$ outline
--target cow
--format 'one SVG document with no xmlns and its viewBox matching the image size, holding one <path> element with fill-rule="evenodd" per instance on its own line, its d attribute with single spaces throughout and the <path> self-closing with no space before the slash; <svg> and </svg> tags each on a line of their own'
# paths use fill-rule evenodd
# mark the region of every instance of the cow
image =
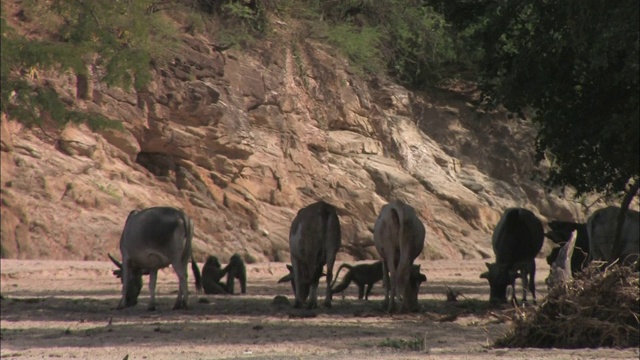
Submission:
<svg viewBox="0 0 640 360">
<path fill-rule="evenodd" d="M 385 298 L 384 303 L 389 313 L 395 311 L 395 294 L 403 294 L 401 312 L 416 311 L 420 308 L 417 302 L 418 290 L 417 286 L 411 286 L 410 277 L 414 261 L 423 250 L 426 232 L 425 228 L 412 207 L 399 200 L 395 200 L 383 206 L 374 226 L 374 241 L 376 248 L 382 259 L 383 279 L 383 284 L 385 291 Z"/>
<path fill-rule="evenodd" d="M 341 245 L 341 232 L 339 219 L 335 207 L 323 201 L 319 201 L 300 209 L 294 219 L 290 228 L 289 239 L 293 279 L 294 293 L 295 297 L 294 308 L 300 308 L 306 305 L 310 309 L 317 307 L 317 291 L 319 282 L 325 263 L 327 267 L 326 276 L 327 285 L 324 306 L 331 307 L 332 296 L 330 287 L 336 255 Z"/>
<path fill-rule="evenodd" d="M 490 285 L 490 303 L 506 302 L 506 292 L 508 284 L 512 286 L 512 303 L 517 304 L 515 286 L 516 277 L 521 277 L 523 288 L 523 301 L 526 301 L 527 288 L 531 293 L 534 304 L 536 300 L 535 289 L 535 258 L 541 249 L 544 238 L 544 230 L 541 222 L 531 211 L 521 208 L 508 208 L 503 213 L 493 232 L 492 241 L 493 250 L 496 257 L 496 262 L 492 264 L 486 263 L 488 270 L 479 277 L 487 279 Z"/>
<path fill-rule="evenodd" d="M 559 246 L 553 248 L 551 253 L 546 258 L 547 263 L 551 266 L 555 261 L 562 246 L 570 240 L 572 231 L 576 231 L 577 235 L 573 254 L 571 257 L 571 267 L 572 275 L 574 275 L 588 265 L 589 244 L 589 240 L 586 223 L 579 223 L 564 221 L 549 221 L 548 225 L 551 231 L 544 234 L 546 237 Z"/>
<path fill-rule="evenodd" d="M 158 270 L 171 264 L 179 279 L 179 290 L 173 309 L 187 308 L 188 298 L 187 269 L 190 259 L 195 279 L 197 292 L 201 292 L 200 275 L 198 267 L 192 256 L 192 247 L 193 225 L 191 219 L 182 211 L 172 207 L 152 207 L 147 209 L 131 211 L 126 220 L 120 241 L 120 247 L 122 262 L 119 267 L 122 284 L 122 297 L 116 309 L 122 309 L 135 305 L 142 286 L 142 275 L 147 272 L 150 276 L 149 282 L 150 300 L 147 309 L 151 311 L 156 309 L 155 290 Z"/>
<path fill-rule="evenodd" d="M 615 261 L 618 257 L 624 262 L 628 264 L 635 262 L 638 258 L 640 243 L 640 213 L 628 208 L 623 225 L 620 241 L 623 243 L 620 254 L 613 254 L 613 241 L 615 234 L 618 216 L 620 211 L 620 207 L 610 206 L 596 211 L 587 219 L 587 228 L 589 240 L 590 254 L 591 261 L 603 261 L 609 263 Z"/>
</svg>

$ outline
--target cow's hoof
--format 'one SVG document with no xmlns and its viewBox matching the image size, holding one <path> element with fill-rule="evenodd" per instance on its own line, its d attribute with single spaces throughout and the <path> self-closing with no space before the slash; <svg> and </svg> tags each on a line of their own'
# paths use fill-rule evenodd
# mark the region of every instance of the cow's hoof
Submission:
<svg viewBox="0 0 640 360">
<path fill-rule="evenodd" d="M 298 301 L 296 301 L 293 306 L 293 308 L 298 309 L 302 308 L 302 303 Z"/>
<path fill-rule="evenodd" d="M 324 307 L 328 308 L 332 308 L 332 306 L 331 302 L 324 302 Z"/>
<path fill-rule="evenodd" d="M 316 302 L 311 302 L 307 304 L 306 308 L 310 310 L 312 309 L 316 309 L 318 307 Z"/>
<path fill-rule="evenodd" d="M 148 311 L 154 311 L 156 310 L 156 306 L 154 305 L 149 305 L 147 308 Z"/>
<path fill-rule="evenodd" d="M 173 310 L 187 309 L 187 306 L 185 302 L 178 302 L 180 303 L 176 303 L 173 307 Z"/>
</svg>

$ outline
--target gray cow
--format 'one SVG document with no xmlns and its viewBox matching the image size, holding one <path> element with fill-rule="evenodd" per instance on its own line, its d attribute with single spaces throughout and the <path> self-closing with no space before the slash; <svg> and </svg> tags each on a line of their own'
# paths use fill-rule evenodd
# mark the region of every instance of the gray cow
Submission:
<svg viewBox="0 0 640 360">
<path fill-rule="evenodd" d="M 294 308 L 301 308 L 309 297 L 309 302 L 305 304 L 309 308 L 317 308 L 317 289 L 324 265 L 327 265 L 326 277 L 327 285 L 324 306 L 331 307 L 332 296 L 331 289 L 332 272 L 337 252 L 341 244 L 341 233 L 339 220 L 335 207 L 323 201 L 319 201 L 299 210 L 291 225 L 289 238 L 292 268 L 295 299 Z"/>
<path fill-rule="evenodd" d="M 490 285 L 490 302 L 494 303 L 501 302 L 506 302 L 506 290 L 509 285 L 513 287 L 512 302 L 516 302 L 515 282 L 517 277 L 522 278 L 523 288 L 523 301 L 526 301 L 526 291 L 530 290 L 534 303 L 536 298 L 535 291 L 535 257 L 539 252 L 542 246 L 544 238 L 544 230 L 541 222 L 531 211 L 521 208 L 507 208 L 493 231 L 492 242 L 493 250 L 496 256 L 496 262 L 492 264 L 486 263 L 488 271 L 481 274 L 479 278 L 486 278 Z"/>
<path fill-rule="evenodd" d="M 413 208 L 399 200 L 396 200 L 383 206 L 374 226 L 374 242 L 378 252 L 382 258 L 383 266 L 383 283 L 385 290 L 385 302 L 388 312 L 395 311 L 395 294 L 403 294 L 402 312 L 418 310 L 417 296 L 418 292 L 417 286 L 411 286 L 410 277 L 414 260 L 423 251 L 426 231 L 424 226 L 417 216 Z"/>
<path fill-rule="evenodd" d="M 591 260 L 611 262 L 619 257 L 624 262 L 628 264 L 632 263 L 638 259 L 638 255 L 640 251 L 640 213 L 628 208 L 622 230 L 621 240 L 624 245 L 621 249 L 621 254 L 613 254 L 613 240 L 615 234 L 620 207 L 610 206 L 596 211 L 588 218 L 587 227 L 590 251 L 589 255 Z"/>
<path fill-rule="evenodd" d="M 142 275 L 147 273 L 151 276 L 149 280 L 150 300 L 147 310 L 155 310 L 155 289 L 158 270 L 165 267 L 172 265 L 179 279 L 179 289 L 177 298 L 174 305 L 174 309 L 186 308 L 188 300 L 187 267 L 191 260 L 198 293 L 201 289 L 199 269 L 192 257 L 192 247 L 193 225 L 191 220 L 183 211 L 170 207 L 154 207 L 141 210 L 133 210 L 127 218 L 120 241 L 120 249 L 122 257 L 119 273 L 117 270 L 113 273 L 122 278 L 122 297 L 117 308 L 121 309 L 135 305 L 142 286 Z"/>
</svg>

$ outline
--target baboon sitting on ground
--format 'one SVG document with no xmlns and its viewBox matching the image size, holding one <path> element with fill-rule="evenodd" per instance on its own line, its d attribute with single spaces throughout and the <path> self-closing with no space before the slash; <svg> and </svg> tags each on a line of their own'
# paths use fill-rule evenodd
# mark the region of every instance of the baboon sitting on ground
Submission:
<svg viewBox="0 0 640 360">
<path fill-rule="evenodd" d="M 217 257 L 212 255 L 209 255 L 205 264 L 202 270 L 202 284 L 205 294 L 227 294 L 226 286 L 220 281 L 225 274 L 224 270 L 222 270 L 221 265 Z"/>
<path fill-rule="evenodd" d="M 226 292 L 230 294 L 234 294 L 234 285 L 235 279 L 239 279 L 242 294 L 246 294 L 246 268 L 244 262 L 239 254 L 235 254 L 231 256 L 231 257 L 229 262 L 222 271 L 223 277 L 226 273 L 227 278 L 226 283 Z"/>
</svg>

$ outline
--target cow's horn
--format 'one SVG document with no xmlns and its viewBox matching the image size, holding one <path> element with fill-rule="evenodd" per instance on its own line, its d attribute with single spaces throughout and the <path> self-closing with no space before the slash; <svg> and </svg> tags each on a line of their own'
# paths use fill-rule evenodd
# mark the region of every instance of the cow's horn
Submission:
<svg viewBox="0 0 640 360">
<path fill-rule="evenodd" d="M 117 260 L 109 253 L 108 252 L 108 257 L 110 258 L 113 263 L 121 269 L 122 269 L 122 263 Z"/>
</svg>

